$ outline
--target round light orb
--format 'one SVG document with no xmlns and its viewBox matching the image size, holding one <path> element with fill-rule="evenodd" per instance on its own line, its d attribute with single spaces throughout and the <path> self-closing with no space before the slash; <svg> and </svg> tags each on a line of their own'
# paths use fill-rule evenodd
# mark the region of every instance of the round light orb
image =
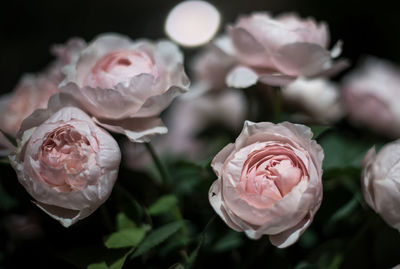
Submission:
<svg viewBox="0 0 400 269">
<path fill-rule="evenodd" d="M 170 12 L 166 20 L 165 27 L 165 31 L 170 38 L 177 43 L 183 46 L 192 47 L 204 44 L 210 41 L 216 33 L 220 24 L 220 14 L 216 8 L 208 2 L 191 0 L 189 1 L 184 1 L 175 6 Z"/>
</svg>

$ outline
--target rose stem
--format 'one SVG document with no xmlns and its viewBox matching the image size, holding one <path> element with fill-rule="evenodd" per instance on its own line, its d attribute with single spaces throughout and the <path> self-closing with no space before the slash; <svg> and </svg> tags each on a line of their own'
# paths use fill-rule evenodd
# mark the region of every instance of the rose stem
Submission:
<svg viewBox="0 0 400 269">
<path fill-rule="evenodd" d="M 158 156 L 150 142 L 146 143 L 144 143 L 154 162 L 161 176 L 163 182 L 162 182 L 165 187 L 169 181 L 169 175 L 166 168 Z"/>
<path fill-rule="evenodd" d="M 280 122 L 281 106 L 281 95 L 280 88 L 278 87 L 272 87 L 273 101 L 273 119 L 275 123 L 279 123 Z"/>
</svg>

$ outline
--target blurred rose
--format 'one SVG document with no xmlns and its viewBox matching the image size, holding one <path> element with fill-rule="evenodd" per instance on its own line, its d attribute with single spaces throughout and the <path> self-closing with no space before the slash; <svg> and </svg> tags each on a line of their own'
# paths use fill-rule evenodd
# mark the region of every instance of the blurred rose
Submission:
<svg viewBox="0 0 400 269">
<path fill-rule="evenodd" d="M 32 74 L 23 76 L 18 84 L 11 94 L 5 96 L 0 99 L 0 130 L 1 130 L 15 137 L 23 120 L 35 110 L 41 108 L 46 108 L 50 96 L 58 92 L 58 85 L 64 77 L 61 72 L 61 67 L 69 63 L 76 58 L 80 51 L 85 45 L 84 41 L 78 38 L 72 38 L 65 44 L 61 44 L 53 46 L 52 51 L 57 58 L 42 72 L 35 75 Z"/>
<path fill-rule="evenodd" d="M 2 221 L 9 235 L 10 235 L 15 239 L 32 239 L 40 237 L 42 235 L 43 231 L 38 220 L 36 216 L 27 214 L 28 215 L 16 214 L 10 214 L 5 217 Z"/>
<path fill-rule="evenodd" d="M 294 14 L 287 14 L 272 18 L 268 13 L 264 12 L 241 17 L 236 23 L 228 29 L 233 48 L 233 54 L 240 64 L 235 67 L 227 76 L 227 85 L 238 88 L 245 88 L 254 84 L 258 81 L 269 85 L 278 86 L 284 85 L 295 79 L 299 76 L 312 77 L 323 75 L 329 75 L 338 71 L 347 66 L 347 61 L 339 61 L 334 64 L 332 59 L 340 55 L 341 51 L 341 44 L 339 41 L 332 51 L 328 51 L 329 41 L 329 34 L 327 25 L 324 23 L 317 24 L 312 18 L 302 19 Z"/>
<path fill-rule="evenodd" d="M 109 134 L 95 124 L 90 117 L 77 107 L 67 106 L 60 109 L 60 104 L 67 101 L 61 100 L 63 95 L 57 95 L 50 99 L 48 109 L 37 110 L 24 121 L 18 135 L 18 149 L 9 157 L 12 167 L 16 170 L 19 181 L 35 200 L 35 204 L 48 214 L 60 222 L 63 226 L 67 227 L 88 216 L 104 202 L 110 194 L 115 181 L 117 177 L 120 160 L 120 151 L 117 143 Z"/>
<path fill-rule="evenodd" d="M 39 75 L 24 75 L 19 83 L 12 93 L 4 97 L 0 100 L 0 130 L 1 130 L 15 137 L 23 120 L 31 114 L 36 109 L 41 108 L 45 108 L 50 97 L 52 95 L 58 92 L 57 84 L 45 74 Z"/>
<path fill-rule="evenodd" d="M 389 62 L 375 58 L 367 58 L 363 65 L 346 77 L 345 77 L 342 88 L 345 105 L 349 116 L 350 121 L 357 125 L 361 125 L 366 126 L 377 132 L 393 137 L 400 137 L 400 107 L 398 103 L 400 99 L 400 70 Z"/>
<path fill-rule="evenodd" d="M 282 95 L 285 100 L 292 104 L 300 106 L 306 115 L 305 120 L 309 122 L 313 122 L 321 124 L 327 124 L 335 122 L 341 118 L 344 114 L 344 109 L 338 87 L 333 83 L 324 79 L 312 79 L 312 80 L 301 78 L 298 79 L 282 88 Z"/>
<path fill-rule="evenodd" d="M 212 162 L 212 166 L 218 178 L 211 187 L 209 193 L 209 200 L 216 213 L 225 221 L 228 226 L 237 231 L 244 231 L 249 238 L 258 239 L 264 234 L 269 235 L 270 240 L 273 245 L 283 248 L 295 243 L 311 222 L 322 201 L 322 171 L 323 149 L 312 139 L 312 133 L 309 128 L 303 125 L 297 125 L 286 122 L 279 124 L 274 124 L 266 122 L 256 123 L 246 121 L 242 132 L 234 144 L 230 144 L 217 154 Z"/>
<path fill-rule="evenodd" d="M 98 37 L 83 50 L 77 59 L 63 69 L 66 78 L 60 85 L 61 91 L 72 94 L 81 103 L 82 107 L 96 117 L 97 122 L 107 129 L 124 134 L 131 140 L 137 142 L 148 141 L 151 135 L 159 133 L 166 133 L 166 129 L 158 118 L 159 113 L 167 107 L 176 96 L 187 91 L 189 81 L 183 69 L 183 55 L 176 46 L 170 42 L 164 41 L 153 43 L 145 40 L 133 41 L 127 37 L 116 34 L 103 34 Z"/>
<path fill-rule="evenodd" d="M 398 140 L 385 145 L 376 155 L 375 147 L 371 148 L 363 159 L 363 166 L 361 184 L 364 198 L 368 205 L 380 215 L 385 220 L 387 224 L 400 231 L 400 188 L 400 140 Z"/>
<path fill-rule="evenodd" d="M 230 69 L 232 68 L 235 63 L 235 59 L 233 56 L 226 53 L 221 49 L 219 47 L 222 42 L 227 42 L 227 36 L 223 36 L 214 41 L 219 45 L 211 44 L 205 47 L 200 53 L 196 55 L 192 63 L 192 67 L 194 76 L 194 85 L 201 85 L 208 90 L 218 90 L 225 89 L 227 86 L 225 82 L 225 78 Z"/>
<path fill-rule="evenodd" d="M 193 161 L 199 161 L 208 156 L 212 150 L 210 142 L 203 138 L 197 136 L 208 127 L 217 124 L 231 131 L 235 131 L 239 130 L 245 119 L 246 107 L 246 100 L 244 95 L 241 91 L 225 89 L 219 91 L 203 92 L 196 88 L 175 102 L 166 114 L 165 119 L 169 129 L 169 133 L 152 141 L 158 153 L 165 156 L 180 156 Z M 151 160 L 143 145 L 132 143 L 126 143 L 124 151 L 124 155 L 127 166 L 133 169 L 140 169 L 146 166 Z"/>
<path fill-rule="evenodd" d="M 80 52 L 87 46 L 85 41 L 82 39 L 77 37 L 73 37 L 68 40 L 65 44 L 56 44 L 51 47 L 51 51 L 54 56 L 56 56 L 56 60 L 47 67 L 46 73 L 53 78 L 58 85 L 65 77 L 62 73 L 62 68 L 66 65 L 70 64 L 70 63 L 75 61 L 79 56 Z"/>
</svg>

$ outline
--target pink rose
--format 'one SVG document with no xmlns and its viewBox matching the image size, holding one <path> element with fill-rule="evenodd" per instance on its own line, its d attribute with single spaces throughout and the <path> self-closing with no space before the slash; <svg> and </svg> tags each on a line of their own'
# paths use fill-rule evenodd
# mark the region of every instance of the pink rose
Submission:
<svg viewBox="0 0 400 269">
<path fill-rule="evenodd" d="M 88 115 L 78 108 L 72 106 L 60 107 L 62 98 L 57 95 L 50 99 L 48 109 L 37 110 L 24 121 L 18 135 L 18 148 L 9 158 L 12 166 L 17 173 L 18 180 L 35 200 L 35 204 L 48 214 L 60 222 L 63 226 L 67 227 L 88 216 L 102 204 L 109 196 L 117 176 L 121 156 L 118 144 L 109 134 L 95 124 Z M 68 95 L 62 102 L 67 103 Z"/>
<path fill-rule="evenodd" d="M 225 78 L 230 69 L 234 66 L 235 62 L 235 58 L 233 56 L 226 53 L 222 50 L 219 47 L 222 42 L 227 42 L 227 36 L 223 36 L 218 38 L 215 42 L 219 45 L 214 44 L 210 44 L 203 49 L 199 54 L 197 54 L 192 62 L 193 77 L 195 82 L 193 87 L 200 88 L 197 84 L 201 86 L 207 90 L 218 90 L 225 89 L 227 86 L 225 82 Z"/>
<path fill-rule="evenodd" d="M 264 12 L 241 17 L 234 26 L 229 27 L 229 33 L 233 48 L 233 54 L 240 64 L 235 67 L 227 76 L 227 85 L 238 88 L 245 88 L 254 84 L 258 81 L 270 85 L 279 86 L 284 85 L 295 79 L 299 76 L 312 77 L 331 74 L 336 72 L 347 66 L 347 61 L 340 61 L 334 64 L 332 60 L 341 54 L 341 44 L 339 41 L 332 51 L 328 51 L 329 41 L 329 34 L 327 25 L 324 23 L 317 24 L 312 18 L 302 19 L 294 14 L 287 14 L 272 18 L 269 14 Z"/>
<path fill-rule="evenodd" d="M 116 34 L 103 34 L 90 43 L 71 64 L 63 68 L 66 78 L 60 85 L 61 91 L 71 94 L 81 103 L 82 107 L 95 117 L 97 122 L 107 129 L 127 135 L 131 141 L 139 142 L 148 141 L 151 135 L 166 133 L 166 129 L 158 118 L 159 113 L 167 107 L 176 96 L 187 91 L 189 81 L 183 69 L 183 56 L 177 47 L 169 41 L 162 41 L 154 43 L 144 40 L 132 41 L 127 37 Z"/>
<path fill-rule="evenodd" d="M 385 220 L 387 224 L 400 231 L 400 188 L 400 140 L 399 140 L 386 144 L 377 155 L 374 147 L 370 149 L 364 158 L 362 164 L 363 168 L 362 172 L 361 183 L 364 198 L 368 205 Z"/>
<path fill-rule="evenodd" d="M 283 248 L 295 243 L 311 222 L 322 201 L 322 171 L 323 149 L 312 139 L 312 133 L 308 127 L 287 122 L 276 124 L 266 122 L 256 123 L 246 121 L 242 132 L 233 144 L 228 145 L 216 155 L 212 162 L 212 166 L 218 178 L 211 187 L 209 193 L 209 201 L 216 212 L 225 222 L 228 226 L 237 231 L 244 231 L 249 238 L 257 239 L 266 233 L 273 245 Z"/>
<path fill-rule="evenodd" d="M 209 126 L 214 124 L 222 126 L 228 130 L 235 131 L 239 130 L 245 119 L 246 109 L 246 99 L 242 91 L 226 89 L 217 91 L 202 92 L 198 90 L 192 90 L 173 104 L 165 115 L 165 121 L 169 128 L 169 132 L 164 136 L 155 138 L 152 142 L 158 153 L 164 156 L 179 156 L 191 160 L 200 160 L 206 158 L 213 150 L 209 140 L 197 136 Z M 147 166 L 151 159 L 143 145 L 136 143 L 127 143 L 124 148 L 125 164 L 132 169 L 141 169 Z"/>
<path fill-rule="evenodd" d="M 0 100 L 0 130 L 1 130 L 13 136 L 17 134 L 23 120 L 31 114 L 35 110 L 41 108 L 46 108 L 49 97 L 58 92 L 57 84 L 45 74 L 39 75 L 24 75 L 19 83 L 12 93 L 4 97 Z"/>
<path fill-rule="evenodd" d="M 330 81 L 320 78 L 312 79 L 299 78 L 282 88 L 281 92 L 284 100 L 295 106 L 299 106 L 304 113 L 297 115 L 299 119 L 303 118 L 303 121 L 324 124 L 334 123 L 344 116 L 344 108 L 338 87 L 337 85 Z"/>
<path fill-rule="evenodd" d="M 363 65 L 358 69 L 350 74 L 344 79 L 342 89 L 344 101 L 350 121 L 357 125 L 367 126 L 376 132 L 384 134 L 388 136 L 397 138 L 400 137 L 400 107 L 398 103 L 400 99 L 400 71 L 397 67 L 386 61 L 375 58 L 367 58 Z"/>
<path fill-rule="evenodd" d="M 31 74 L 23 76 L 18 84 L 11 94 L 5 96 L 0 99 L 0 130 L 1 130 L 15 137 L 23 120 L 31 114 L 34 110 L 47 107 L 47 103 L 51 95 L 59 92 L 58 85 L 63 79 L 64 77 L 61 72 L 61 67 L 69 63 L 76 58 L 80 51 L 85 45 L 84 41 L 78 38 L 72 38 L 64 45 L 56 45 L 51 48 L 56 58 L 45 70 L 35 75 Z"/>
</svg>

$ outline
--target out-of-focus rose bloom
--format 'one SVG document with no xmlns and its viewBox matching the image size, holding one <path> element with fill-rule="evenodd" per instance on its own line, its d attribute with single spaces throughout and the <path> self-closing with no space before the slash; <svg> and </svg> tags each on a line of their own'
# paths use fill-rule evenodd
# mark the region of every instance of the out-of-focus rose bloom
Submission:
<svg viewBox="0 0 400 269">
<path fill-rule="evenodd" d="M 183 69 L 183 55 L 172 42 L 164 41 L 153 43 L 145 40 L 133 41 L 127 37 L 116 34 L 103 34 L 98 37 L 82 51 L 77 59 L 62 69 L 67 78 L 60 84 L 61 91 L 71 94 L 81 103 L 82 107 L 95 117 L 97 122 L 107 129 L 124 134 L 132 141 L 139 142 L 148 141 L 151 135 L 166 133 L 166 129 L 158 117 L 159 113 L 167 107 L 176 96 L 187 91 L 189 81 Z"/>
<path fill-rule="evenodd" d="M 299 76 L 309 77 L 326 76 L 337 72 L 348 65 L 345 60 L 334 63 L 332 59 L 339 56 L 341 52 L 341 45 L 339 41 L 331 51 L 328 50 L 329 42 L 328 26 L 324 23 L 317 23 L 312 18 L 302 19 L 294 14 L 286 14 L 273 18 L 268 13 L 264 12 L 241 17 L 234 25 L 228 28 L 231 44 L 220 48 L 233 47 L 233 54 L 239 63 L 226 77 L 228 86 L 239 88 L 245 88 L 254 84 L 258 81 L 265 84 L 276 86 L 284 85 L 294 80 Z"/>
<path fill-rule="evenodd" d="M 47 67 L 45 72 L 55 80 L 58 85 L 65 77 L 62 72 L 62 68 L 67 65 L 75 61 L 79 57 L 79 53 L 87 46 L 86 42 L 82 39 L 77 37 L 73 37 L 68 40 L 65 44 L 56 44 L 51 47 L 51 51 L 54 56 L 56 56 L 56 60 Z"/>
<path fill-rule="evenodd" d="M 245 119 L 246 109 L 246 100 L 244 95 L 241 91 L 227 89 L 218 91 L 204 92 L 196 89 L 187 94 L 175 102 L 167 113 L 165 119 L 170 131 L 164 136 L 155 138 L 152 142 L 158 153 L 165 156 L 180 156 L 193 161 L 200 160 L 207 157 L 212 150 L 209 142 L 205 139 L 197 136 L 206 128 L 214 124 L 218 124 L 232 131 L 239 130 Z M 143 145 L 135 143 L 126 143 L 124 152 L 125 162 L 127 166 L 133 169 L 142 169 L 149 163 L 151 159 Z"/>
<path fill-rule="evenodd" d="M 18 149 L 9 156 L 10 162 L 17 173 L 18 180 L 35 200 L 35 204 L 48 214 L 60 222 L 63 226 L 67 227 L 88 216 L 102 204 L 109 196 L 117 176 L 121 156 L 118 144 L 108 133 L 96 125 L 89 116 L 77 107 L 69 106 L 61 107 L 62 102 L 69 102 L 57 95 L 50 99 L 48 109 L 37 110 L 23 122 L 17 138 L 18 142 Z"/>
<path fill-rule="evenodd" d="M 377 155 L 374 147 L 370 149 L 364 158 L 362 165 L 363 167 L 361 181 L 362 189 L 364 198 L 368 205 L 375 211 L 385 220 L 387 224 L 400 231 L 400 188 L 400 140 L 398 140 L 385 145 Z"/>
<path fill-rule="evenodd" d="M 2 221 L 3 224 L 7 230 L 9 235 L 10 235 L 15 239 L 33 239 L 38 237 L 42 235 L 43 231 L 39 223 L 37 218 L 33 215 L 12 214 L 5 217 Z"/>
<path fill-rule="evenodd" d="M 35 75 L 31 74 L 23 76 L 13 92 L 1 98 L 0 99 L 0 130 L 1 130 L 13 136 L 17 134 L 23 120 L 33 112 L 35 109 L 46 108 L 49 97 L 58 92 L 58 85 L 64 77 L 61 72 L 61 67 L 69 63 L 76 58 L 85 45 L 84 41 L 78 38 L 72 38 L 64 45 L 55 45 L 52 49 L 53 53 L 57 58 L 42 72 Z"/>
<path fill-rule="evenodd" d="M 218 177 L 209 190 L 209 201 L 216 212 L 225 222 L 228 226 L 237 231 L 244 231 L 249 238 L 257 239 L 264 235 L 268 235 L 272 244 L 281 248 L 286 247 L 296 242 L 300 236 L 311 223 L 316 212 L 320 206 L 322 199 L 322 161 L 324 156 L 322 148 L 312 139 L 312 133 L 308 127 L 287 122 L 276 124 L 266 122 L 256 123 L 246 121 L 242 132 L 234 143 L 228 145 L 216 155 L 211 165 Z"/>
<path fill-rule="evenodd" d="M 35 109 L 46 108 L 49 97 L 58 92 L 57 84 L 44 74 L 39 75 L 24 75 L 19 83 L 12 93 L 2 98 L 0 102 L 0 130 L 1 130 L 13 136 L 17 134 L 23 120 L 31 114 Z"/>
<path fill-rule="evenodd" d="M 197 55 L 194 59 L 192 63 L 192 67 L 194 76 L 194 85 L 201 85 L 208 90 L 221 90 L 226 88 L 225 78 L 230 69 L 235 65 L 235 59 L 232 55 L 228 54 L 218 47 L 222 45 L 216 45 L 227 41 L 228 36 L 223 36 L 216 39 L 215 44 L 210 44 Z"/>
<path fill-rule="evenodd" d="M 344 116 L 344 109 L 340 95 L 340 92 L 337 86 L 333 83 L 327 80 L 319 78 L 320 79 L 311 79 L 299 78 L 281 89 L 282 95 L 285 100 L 294 105 L 300 106 L 301 110 L 305 113 L 304 117 L 306 121 L 314 122 L 322 124 L 326 124 L 335 122 Z"/>
<path fill-rule="evenodd" d="M 350 121 L 356 125 L 361 125 L 366 126 L 379 133 L 396 138 L 400 137 L 400 107 L 398 103 L 400 99 L 400 70 L 389 62 L 372 57 L 367 59 L 361 66 L 350 74 L 344 79 L 342 88 L 344 101 Z"/>
</svg>

